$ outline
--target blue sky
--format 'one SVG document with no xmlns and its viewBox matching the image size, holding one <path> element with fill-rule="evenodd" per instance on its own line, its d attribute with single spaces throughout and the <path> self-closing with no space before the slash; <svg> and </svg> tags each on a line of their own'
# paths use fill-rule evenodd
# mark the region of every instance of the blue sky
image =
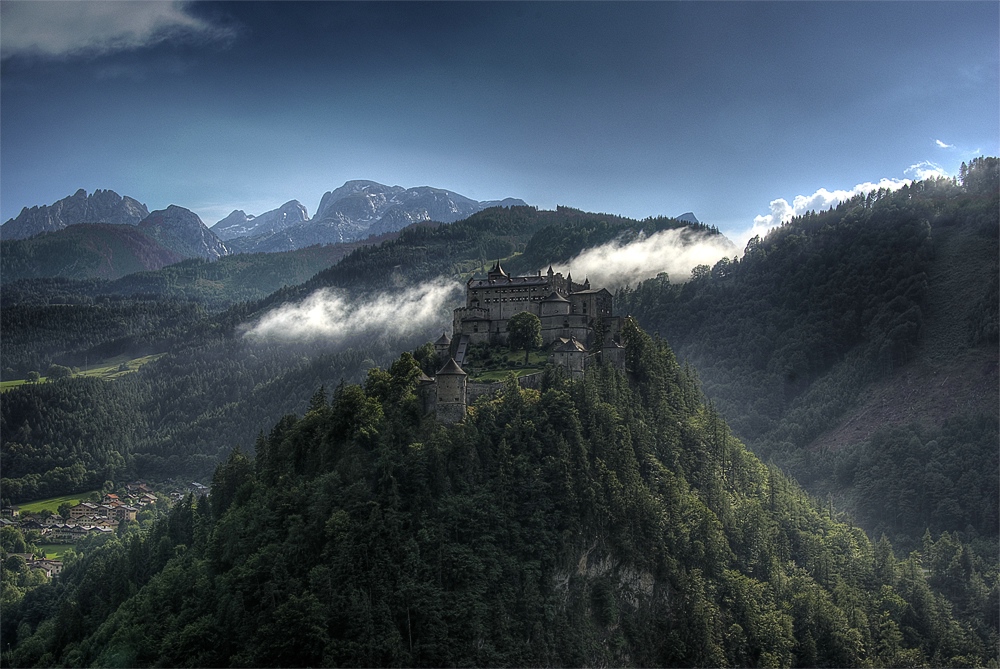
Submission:
<svg viewBox="0 0 1000 669">
<path fill-rule="evenodd" d="M 1000 153 L 1000 3 L 927 2 L 399 3 L 4 2 L 0 4 L 0 221 L 15 216 L 22 207 L 50 203 L 80 189 L 108 188 L 140 200 L 152 210 L 175 204 L 193 209 L 210 226 L 237 207 L 255 215 L 297 198 L 314 214 L 321 195 L 353 178 L 405 186 L 434 185 L 480 200 L 517 196 L 544 209 L 562 205 L 641 218 L 690 212 L 734 237 L 798 208 L 831 201 L 827 194 L 931 172 L 955 174 L 962 160 Z"/>
</svg>

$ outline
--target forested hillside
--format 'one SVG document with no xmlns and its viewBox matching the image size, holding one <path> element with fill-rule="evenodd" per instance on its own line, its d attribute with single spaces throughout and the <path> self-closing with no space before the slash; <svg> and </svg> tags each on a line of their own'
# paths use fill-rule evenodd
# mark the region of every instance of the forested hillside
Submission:
<svg viewBox="0 0 1000 669">
<path fill-rule="evenodd" d="M 954 547 L 929 540 L 924 554 L 897 561 L 887 541 L 872 542 L 860 531 L 835 520 L 775 469 L 764 465 L 738 442 L 663 341 L 650 338 L 629 320 L 624 331 L 628 372 L 594 366 L 581 382 L 549 374 L 539 392 L 508 383 L 498 397 L 480 399 L 464 423 L 447 427 L 421 417 L 414 391 L 420 367 L 405 353 L 386 371 L 372 370 L 363 386 L 345 384 L 314 395 L 304 417 L 287 416 L 256 440 L 254 460 L 235 449 L 214 474 L 211 498 L 188 498 L 148 534 L 127 531 L 87 550 L 53 585 L 36 587 L 18 602 L 7 602 L 2 620 L 6 664 L 17 666 L 445 666 L 449 665 L 868 666 L 980 666 L 996 662 L 995 580 L 983 581 L 981 564 L 968 554 L 954 567 Z M 956 579 L 980 584 L 956 612 L 927 580 Z"/>
<path fill-rule="evenodd" d="M 289 253 L 226 257 L 212 263 L 193 259 L 155 272 L 135 274 L 113 282 L 49 280 L 15 282 L 2 294 L 3 379 L 20 379 L 32 371 L 44 373 L 52 364 L 83 369 L 112 358 L 166 353 L 164 357 L 107 386 L 90 379 L 72 378 L 38 386 L 27 384 L 7 391 L 0 406 L 0 429 L 4 436 L 3 497 L 15 503 L 43 495 L 76 492 L 120 477 L 208 477 L 219 457 L 291 411 L 303 408 L 318 385 L 360 380 L 368 366 L 387 363 L 401 348 L 419 345 L 451 320 L 447 311 L 427 332 L 404 336 L 378 331 L 342 340 L 299 346 L 247 342 L 240 328 L 269 309 L 301 299 L 321 288 L 340 289 L 361 300 L 367 295 L 475 269 L 492 258 L 517 254 L 540 229 L 588 239 L 595 229 L 604 238 L 642 227 L 637 221 L 570 210 L 543 213 L 529 207 L 491 208 L 452 225 L 417 225 L 403 231 L 398 239 L 360 248 L 302 285 L 285 287 L 260 300 L 261 291 L 320 264 L 327 266 L 336 247 L 317 247 Z M 238 302 L 240 295 L 258 299 Z M 680 225 L 667 218 L 661 225 Z"/>
<path fill-rule="evenodd" d="M 697 269 L 692 280 L 678 284 L 665 275 L 618 292 L 617 307 L 664 336 L 697 371 L 706 392 L 736 432 L 760 456 L 774 461 L 815 493 L 850 511 L 875 536 L 884 531 L 902 546 L 918 547 L 924 533 L 958 532 L 965 541 L 988 540 L 982 553 L 995 556 L 998 514 L 998 230 L 1000 226 L 998 159 L 985 157 L 963 168 L 962 181 L 927 180 L 890 192 L 880 191 L 845 202 L 832 210 L 800 217 L 749 243 L 743 257 Z"/>
<path fill-rule="evenodd" d="M 98 224 L 78 224 L 53 232 L 49 232 L 27 239 L 4 239 L 0 244 L 0 273 L 4 284 L 17 280 L 50 277 L 81 279 L 91 278 L 114 279 L 136 272 L 157 269 L 182 260 L 183 256 L 161 244 L 134 225 Z"/>
</svg>

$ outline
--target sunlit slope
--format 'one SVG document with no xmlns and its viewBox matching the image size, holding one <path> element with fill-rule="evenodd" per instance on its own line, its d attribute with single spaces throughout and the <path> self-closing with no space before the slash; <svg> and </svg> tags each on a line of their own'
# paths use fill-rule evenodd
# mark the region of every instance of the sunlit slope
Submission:
<svg viewBox="0 0 1000 669">
<path fill-rule="evenodd" d="M 653 280 L 619 296 L 621 309 L 637 315 L 646 328 L 657 329 L 697 369 L 706 392 L 736 431 L 756 452 L 775 461 L 817 493 L 831 494 L 870 529 L 917 541 L 926 527 L 996 537 L 997 298 L 998 215 L 996 158 L 975 163 L 963 185 L 944 180 L 918 182 L 896 192 L 859 197 L 832 210 L 795 219 L 760 240 L 752 240 L 740 262 L 724 262 L 684 286 Z M 903 474 L 904 455 L 885 466 L 876 482 L 867 473 L 868 454 L 895 428 L 908 430 L 912 422 L 915 442 L 930 448 L 912 451 L 924 469 L 942 477 L 932 486 L 914 471 Z M 858 488 L 865 476 L 865 488 L 872 491 L 896 479 L 933 502 L 921 511 L 907 501 L 910 493 L 871 499 Z M 956 430 L 969 448 L 952 467 L 957 451 L 942 450 Z M 953 472 L 971 470 L 979 475 L 953 476 Z M 878 517 L 898 519 L 886 525 Z"/>
</svg>

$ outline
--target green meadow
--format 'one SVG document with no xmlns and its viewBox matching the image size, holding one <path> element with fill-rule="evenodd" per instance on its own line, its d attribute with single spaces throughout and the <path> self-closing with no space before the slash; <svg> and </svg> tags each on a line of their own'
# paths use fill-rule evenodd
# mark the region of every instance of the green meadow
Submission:
<svg viewBox="0 0 1000 669">
<path fill-rule="evenodd" d="M 58 508 L 64 503 L 68 503 L 73 506 L 88 498 L 92 494 L 101 492 L 98 490 L 38 500 L 18 505 L 18 507 L 22 513 L 39 513 L 44 510 L 48 509 L 54 513 L 58 513 Z"/>
<path fill-rule="evenodd" d="M 166 353 L 160 353 L 136 358 L 129 358 L 123 355 L 108 359 L 87 367 L 83 371 L 74 372 L 73 377 L 82 376 L 102 378 L 108 380 L 113 380 L 125 375 L 136 371 L 143 365 L 161 358 Z M 0 381 L 0 393 L 10 389 L 28 383 L 25 379 Z M 48 377 L 42 376 L 37 383 L 44 383 L 48 381 Z"/>
</svg>

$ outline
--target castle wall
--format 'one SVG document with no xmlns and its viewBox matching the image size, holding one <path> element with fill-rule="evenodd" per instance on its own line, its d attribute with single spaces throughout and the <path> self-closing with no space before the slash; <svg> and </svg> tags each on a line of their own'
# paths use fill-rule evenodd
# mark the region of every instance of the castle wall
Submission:
<svg viewBox="0 0 1000 669">
<path fill-rule="evenodd" d="M 476 399 L 484 395 L 490 395 L 494 394 L 500 390 L 502 386 L 502 382 L 469 382 L 467 388 L 467 400 L 469 404 L 474 403 Z"/>
</svg>

